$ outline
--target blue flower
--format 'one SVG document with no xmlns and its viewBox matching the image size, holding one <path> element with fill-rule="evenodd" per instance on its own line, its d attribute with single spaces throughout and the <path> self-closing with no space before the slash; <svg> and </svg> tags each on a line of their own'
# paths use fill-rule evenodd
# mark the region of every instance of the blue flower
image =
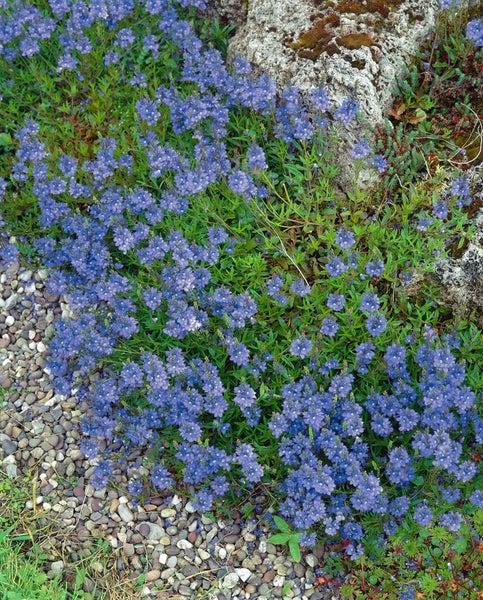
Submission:
<svg viewBox="0 0 483 600">
<path fill-rule="evenodd" d="M 410 499 L 406 496 L 400 496 L 391 501 L 388 508 L 390 514 L 396 517 L 401 517 L 405 515 L 408 511 L 410 506 Z"/>
<path fill-rule="evenodd" d="M 348 266 L 337 256 L 331 254 L 329 262 L 326 265 L 326 269 L 329 274 L 334 277 L 337 277 L 344 273 L 348 270 Z"/>
<path fill-rule="evenodd" d="M 94 468 L 94 472 L 90 480 L 92 487 L 99 490 L 105 488 L 109 482 L 110 478 L 112 477 L 113 469 L 112 465 L 110 464 L 108 460 L 104 459 Z"/>
<path fill-rule="evenodd" d="M 475 490 L 469 497 L 470 502 L 474 505 L 479 508 L 483 508 L 483 491 L 481 490 Z"/>
<path fill-rule="evenodd" d="M 346 301 L 345 297 L 343 295 L 336 293 L 330 293 L 327 300 L 327 306 L 333 310 L 337 312 L 341 311 L 345 305 Z"/>
<path fill-rule="evenodd" d="M 228 177 L 228 184 L 231 190 L 236 193 L 244 195 L 245 197 L 256 194 L 256 189 L 254 185 L 253 181 L 249 175 L 238 169 L 234 169 Z"/>
<path fill-rule="evenodd" d="M 293 281 L 290 287 L 291 291 L 296 295 L 303 297 L 307 295 L 311 292 L 311 287 L 307 284 L 305 280 L 300 278 L 294 281 Z"/>
<path fill-rule="evenodd" d="M 248 349 L 243 343 L 233 340 L 227 344 L 227 351 L 230 358 L 233 363 L 239 366 L 247 367 L 249 363 L 250 358 L 250 354 Z"/>
<path fill-rule="evenodd" d="M 247 153 L 247 156 L 250 170 L 254 171 L 267 169 L 268 166 L 266 160 L 265 154 L 262 148 L 256 144 L 252 143 Z"/>
<path fill-rule="evenodd" d="M 358 367 L 359 372 L 363 373 L 367 372 L 367 366 L 374 356 L 375 345 L 371 342 L 364 342 L 357 345 L 355 351 L 356 363 Z"/>
<path fill-rule="evenodd" d="M 274 299 L 278 303 L 283 306 L 288 305 L 288 298 L 280 291 L 284 284 L 283 278 L 278 275 L 273 275 L 267 282 L 266 286 L 268 295 Z"/>
<path fill-rule="evenodd" d="M 428 506 L 426 502 L 424 502 L 414 511 L 414 520 L 420 525 L 424 527 L 431 525 L 433 518 L 433 514 L 431 510 Z"/>
<path fill-rule="evenodd" d="M 143 41 L 143 48 L 148 51 L 150 51 L 153 58 L 157 58 L 159 51 L 159 43 L 157 37 L 151 34 L 144 36 Z"/>
<path fill-rule="evenodd" d="M 320 112 L 324 112 L 329 109 L 330 103 L 330 99 L 326 91 L 323 87 L 319 87 L 311 92 L 310 97 L 311 102 L 314 109 Z"/>
<path fill-rule="evenodd" d="M 444 500 L 450 504 L 452 504 L 459 500 L 461 496 L 461 490 L 457 488 L 451 489 L 453 488 L 442 488 L 441 491 L 441 496 Z"/>
<path fill-rule="evenodd" d="M 415 473 L 410 457 L 406 449 L 402 447 L 398 447 L 392 449 L 389 453 L 389 459 L 386 468 L 386 474 L 391 482 L 396 485 L 401 485 L 410 483 L 414 479 Z"/>
<path fill-rule="evenodd" d="M 446 219 L 448 216 L 448 208 L 445 202 L 441 200 L 438 201 L 433 204 L 433 215 L 435 218 L 442 219 Z"/>
<path fill-rule="evenodd" d="M 459 530 L 463 521 L 463 516 L 458 512 L 454 511 L 450 511 L 439 516 L 439 521 L 440 525 L 448 529 L 449 531 L 456 532 Z"/>
<path fill-rule="evenodd" d="M 358 104 L 355 100 L 350 98 L 343 99 L 341 106 L 337 110 L 334 115 L 334 119 L 342 123 L 343 125 L 348 126 L 352 122 L 356 115 L 358 108 Z"/>
<path fill-rule="evenodd" d="M 356 242 L 355 238 L 354 233 L 343 228 L 340 228 L 337 233 L 335 237 L 335 241 L 337 245 L 338 245 L 340 249 L 347 250 L 353 246 Z"/>
<path fill-rule="evenodd" d="M 351 151 L 351 156 L 356 159 L 362 159 L 366 157 L 370 154 L 371 150 L 371 145 L 367 139 L 361 139 L 354 145 Z"/>
<path fill-rule="evenodd" d="M 135 40 L 135 37 L 132 30 L 129 28 L 123 28 L 118 31 L 116 35 L 115 42 L 120 48 L 126 48 L 133 44 Z"/>
<path fill-rule="evenodd" d="M 385 316 L 381 313 L 375 313 L 370 315 L 367 319 L 366 324 L 366 329 L 371 335 L 375 337 L 380 335 L 386 330 L 387 324 L 387 320 Z"/>
<path fill-rule="evenodd" d="M 352 541 L 356 541 L 361 539 L 364 537 L 364 533 L 360 525 L 356 523 L 352 522 L 347 522 L 342 526 L 340 531 L 342 536 Z"/>
<path fill-rule="evenodd" d="M 314 533 L 301 533 L 300 535 L 299 542 L 301 547 L 306 548 L 310 548 L 316 545 L 316 534 Z"/>
<path fill-rule="evenodd" d="M 213 492 L 207 489 L 203 489 L 198 491 L 193 499 L 192 503 L 194 508 L 200 513 L 204 513 L 211 510 L 212 505 L 214 497 Z"/>
<path fill-rule="evenodd" d="M 290 351 L 292 355 L 302 358 L 308 357 L 313 346 L 312 342 L 304 336 L 301 336 L 293 341 L 290 346 Z"/>
<path fill-rule="evenodd" d="M 461 0 L 439 0 L 439 4 L 442 10 L 447 10 L 451 8 L 455 8 L 459 6 L 461 2 Z"/>
<path fill-rule="evenodd" d="M 148 98 L 142 98 L 136 102 L 135 108 L 138 115 L 141 120 L 145 121 L 147 125 L 155 125 L 160 118 L 160 114 L 158 110 L 158 103 Z"/>
<path fill-rule="evenodd" d="M 366 264 L 365 270 L 368 275 L 372 277 L 379 277 L 383 274 L 385 267 L 384 262 L 380 259 L 376 259 L 371 261 Z"/>
<path fill-rule="evenodd" d="M 455 180 L 451 186 L 450 193 L 454 196 L 464 199 L 468 199 L 470 195 L 470 191 L 468 179 L 465 175 L 459 175 Z"/>
<path fill-rule="evenodd" d="M 238 386 L 234 388 L 235 395 L 234 397 L 234 401 L 243 411 L 253 405 L 256 399 L 256 395 L 255 391 L 251 386 L 244 382 Z"/>
<path fill-rule="evenodd" d="M 468 22 L 466 26 L 466 35 L 467 39 L 474 41 L 476 47 L 483 47 L 483 18 L 477 18 Z"/>
<path fill-rule="evenodd" d="M 416 592 L 414 588 L 411 584 L 410 584 L 403 586 L 402 592 L 401 590 L 398 595 L 398 600 L 415 600 L 416 596 Z"/>
<path fill-rule="evenodd" d="M 387 159 L 381 154 L 375 154 L 374 156 L 370 158 L 369 163 L 374 167 L 375 167 L 380 174 L 384 173 L 384 172 L 387 168 Z"/>
<path fill-rule="evenodd" d="M 215 497 L 222 497 L 228 492 L 229 488 L 229 484 L 225 476 L 218 476 L 213 479 L 210 485 L 210 489 L 213 493 Z"/>
<path fill-rule="evenodd" d="M 359 304 L 360 310 L 364 312 L 368 312 L 372 313 L 378 310 L 380 306 L 380 300 L 378 296 L 373 292 L 372 291 L 365 293 Z"/>
<path fill-rule="evenodd" d="M 322 324 L 319 332 L 330 337 L 334 337 L 338 330 L 339 326 L 336 319 L 330 317 L 326 317 L 322 320 Z"/>
<path fill-rule="evenodd" d="M 234 458 L 239 464 L 246 479 L 250 482 L 256 483 L 260 481 L 263 475 L 263 469 L 256 459 L 256 454 L 253 448 L 250 444 L 243 443 L 238 445 Z"/>
<path fill-rule="evenodd" d="M 335 396 L 339 398 L 346 398 L 349 394 L 352 388 L 352 385 L 354 381 L 354 376 L 351 374 L 341 374 L 333 377 L 330 385 L 328 391 Z"/>
<path fill-rule="evenodd" d="M 127 486 L 128 491 L 135 499 L 139 498 L 141 494 L 143 489 L 143 485 L 141 481 L 139 480 L 130 480 Z"/>
</svg>

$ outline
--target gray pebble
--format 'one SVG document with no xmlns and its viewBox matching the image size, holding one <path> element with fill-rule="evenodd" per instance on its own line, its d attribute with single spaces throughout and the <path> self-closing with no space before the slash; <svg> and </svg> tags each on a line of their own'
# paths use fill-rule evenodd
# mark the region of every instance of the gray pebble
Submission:
<svg viewBox="0 0 483 600">
<path fill-rule="evenodd" d="M 118 515 L 119 515 L 124 522 L 128 523 L 133 521 L 134 520 L 134 516 L 132 512 L 126 504 L 120 504 L 117 510 Z"/>
</svg>

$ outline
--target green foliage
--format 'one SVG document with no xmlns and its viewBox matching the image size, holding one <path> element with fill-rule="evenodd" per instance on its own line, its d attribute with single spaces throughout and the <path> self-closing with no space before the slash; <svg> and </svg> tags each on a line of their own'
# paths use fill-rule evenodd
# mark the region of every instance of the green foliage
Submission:
<svg viewBox="0 0 483 600">
<path fill-rule="evenodd" d="M 267 426 L 268 417 L 281 407 L 276 391 L 290 377 L 297 378 L 306 372 L 298 360 L 287 353 L 288 342 L 300 334 L 313 335 L 326 355 L 348 359 L 348 347 L 366 339 L 362 321 L 356 314 L 341 318 L 341 331 L 336 340 L 319 340 L 318 332 L 329 292 L 344 292 L 353 303 L 368 284 L 352 270 L 336 281 L 329 281 L 324 268 L 333 249 L 336 228 L 343 226 L 356 233 L 361 253 L 384 258 L 387 266 L 384 276 L 370 282 L 383 300 L 386 313 L 399 332 L 400 342 L 424 323 L 443 332 L 451 331 L 455 321 L 439 301 L 441 293 L 428 278 L 434 256 L 446 252 L 441 223 L 435 222 L 421 232 L 414 226 L 420 216 L 428 215 L 447 174 L 442 167 L 456 166 L 459 148 L 468 148 L 468 164 L 477 160 L 469 154 L 476 142 L 468 133 L 480 108 L 471 104 L 471 90 L 476 78 L 472 70 L 480 55 L 463 41 L 461 31 L 446 35 L 438 50 L 424 50 L 399 83 L 399 97 L 392 111 L 393 127 L 379 128 L 376 151 L 384 153 L 390 164 L 377 195 L 356 190 L 342 197 L 336 190 L 334 161 L 324 138 L 292 148 L 269 136 L 264 120 L 240 109 L 231 122 L 229 144 L 242 157 L 253 140 L 265 146 L 269 168 L 259 179 L 268 189 L 267 199 L 249 203 L 231 192 L 225 183 L 217 184 L 191 200 L 188 214 L 182 217 L 166 216 L 166 227 L 182 230 L 188 240 L 205 239 L 208 226 L 219 223 L 238 241 L 234 253 L 223 257 L 212 273 L 214 285 L 222 283 L 238 294 L 249 289 L 258 302 L 257 324 L 245 332 L 243 342 L 261 354 L 270 350 L 278 370 L 271 387 L 261 384 L 258 389 L 263 416 L 259 425 L 248 428 L 234 404 L 226 417 L 233 426 L 226 435 L 212 428 L 207 437 L 229 450 L 239 436 L 254 446 L 266 465 L 265 485 L 280 481 L 285 475 Z M 9 172 L 15 156 L 15 125 L 32 116 L 39 124 L 54 162 L 62 151 L 88 160 L 95 156 L 101 137 L 116 136 L 119 154 L 130 151 L 141 168 L 116 182 L 128 188 L 138 184 L 158 193 L 159 184 L 145 176 L 145 152 L 138 139 L 130 108 L 136 101 L 132 87 L 126 85 L 118 65 L 102 72 L 102 54 L 111 41 L 103 28 L 92 32 L 93 46 L 99 50 L 86 60 L 86 89 L 67 71 L 57 75 L 52 67 L 57 52 L 56 43 L 14 73 L 12 67 L 0 60 L 0 177 Z M 427 597 L 446 598 L 454 585 L 475 600 L 477 556 L 482 517 L 481 511 L 470 511 L 464 528 L 455 535 L 440 527 L 422 529 L 407 519 L 384 548 L 378 537 L 382 526 L 376 519 L 368 523 L 367 556 L 349 564 L 340 551 L 330 555 L 326 570 L 334 576 L 344 570 L 353 574 L 340 592 L 348 598 L 394 598 L 400 586 L 415 582 Z M 23 558 L 25 543 L 33 540 L 0 514 L 0 587 L 5 599 L 88 598 L 62 590 L 61 582 L 48 580 L 42 570 L 42 553 L 34 543 L 31 562 Z M 36 259 L 29 242 L 39 234 L 37 202 L 25 185 L 13 185 L 1 207 L 11 233 L 29 238 L 19 244 L 24 257 Z M 141 331 L 116 349 L 110 364 L 115 369 L 144 350 L 161 353 L 168 348 L 163 321 L 140 309 Z M 483 386 L 478 355 L 483 349 L 483 335 L 472 323 L 456 323 L 463 340 L 458 353 L 466 363 L 469 385 L 478 393 Z M 134 47 L 125 59 L 142 68 L 153 88 L 167 83 L 181 66 L 175 51 L 167 42 L 159 49 L 166 71 L 156 70 L 147 52 Z M 316 292 L 305 299 L 289 297 L 287 310 L 273 304 L 264 288 L 270 275 L 283 272 L 287 279 L 286 288 L 295 280 L 303 277 Z M 221 370 L 227 390 L 252 378 L 244 369 L 227 371 L 222 349 L 207 342 L 213 339 L 201 334 L 193 338 L 192 354 L 205 353 Z M 198 21 L 193 12 L 192 19 L 202 38 L 225 55 L 232 26 L 210 21 Z M 301 561 L 300 534 L 276 515 L 277 533 L 268 538 L 272 544 L 286 545 L 295 562 Z M 142 269 L 134 255 L 118 256 L 125 266 L 125 275 L 142 289 L 157 281 L 158 272 Z M 452 213 L 443 225 L 462 245 L 471 234 L 466 214 Z M 9 482 L 0 482 L 0 496 L 8 497 L 11 508 L 22 510 L 23 499 Z M 161 452 L 174 456 L 179 440 L 174 429 L 164 431 Z M 381 388 L 380 370 L 368 375 L 360 394 Z M 371 448 L 376 466 L 387 455 L 386 441 L 375 440 Z M 401 284 L 401 275 L 409 270 L 422 279 L 415 290 Z M 415 478 L 419 494 L 431 496 L 428 472 Z M 228 511 L 239 502 L 239 489 L 234 489 L 218 510 Z M 124 400 L 132 411 L 142 410 L 144 400 L 134 394 Z M 449 90 L 456 88 L 463 99 L 456 107 L 449 105 Z M 80 588 L 86 576 L 84 566 L 79 566 L 74 587 Z M 195 144 L 190 133 L 180 139 L 187 152 Z M 175 136 L 167 126 L 160 134 L 168 144 Z M 247 501 L 243 507 L 244 517 L 254 514 L 254 505 Z M 451 123 L 458 114 L 463 124 L 456 133 Z M 215 334 L 221 336 L 224 323 L 220 318 Z M 389 333 L 381 338 L 381 346 L 390 341 Z M 82 212 L 71 197 L 64 199 Z"/>
<path fill-rule="evenodd" d="M 273 544 L 279 545 L 288 544 L 289 551 L 291 556 L 295 562 L 300 562 L 301 558 L 300 543 L 300 533 L 292 531 L 288 523 L 278 516 L 273 516 L 274 522 L 281 533 L 275 534 L 269 537 L 268 541 Z"/>
<path fill-rule="evenodd" d="M 483 158 L 483 128 L 481 120 L 483 105 L 481 94 L 482 85 L 481 62 L 483 58 L 483 48 L 476 48 L 465 36 L 465 28 L 467 21 L 478 16 L 476 4 L 470 8 L 464 5 L 455 10 L 441 12 L 438 17 L 436 27 L 397 81 L 393 105 L 388 112 L 385 126 L 376 128 L 377 150 L 385 153 L 389 164 L 378 192 L 384 197 L 398 197 L 401 190 L 421 179 L 435 185 L 456 168 L 464 170 L 480 163 Z"/>
<path fill-rule="evenodd" d="M 435 525 L 423 529 L 409 517 L 405 518 L 396 533 L 387 537 L 386 543 L 381 543 L 381 537 L 365 538 L 367 554 L 353 563 L 342 564 L 340 558 L 332 554 L 328 554 L 328 563 L 324 570 L 332 575 L 349 571 L 350 575 L 340 589 L 341 596 L 348 599 L 371 598 L 378 599 L 397 600 L 400 593 L 410 586 L 414 590 L 415 598 L 424 598 L 437 600 L 444 599 L 462 598 L 469 600 L 478 600 L 483 583 L 482 573 L 479 567 L 483 530 L 482 525 L 483 511 L 474 507 L 467 510 L 466 520 L 458 532 L 454 533 L 442 527 Z"/>
</svg>

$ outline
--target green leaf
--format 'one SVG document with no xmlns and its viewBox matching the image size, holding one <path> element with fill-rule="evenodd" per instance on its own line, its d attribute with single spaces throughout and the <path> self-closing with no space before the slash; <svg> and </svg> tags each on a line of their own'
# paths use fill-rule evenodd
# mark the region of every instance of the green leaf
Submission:
<svg viewBox="0 0 483 600">
<path fill-rule="evenodd" d="M 0 133 L 0 147 L 11 146 L 12 144 L 12 140 L 11 136 L 7 133 L 3 132 L 5 133 Z"/>
<path fill-rule="evenodd" d="M 288 533 L 289 531 L 289 526 L 286 521 L 285 521 L 280 517 L 278 516 L 274 516 L 273 519 L 277 527 L 281 532 Z"/>
<path fill-rule="evenodd" d="M 467 550 L 468 544 L 467 540 L 463 537 L 461 537 L 457 539 L 453 545 L 453 549 L 458 553 L 462 554 L 463 553 Z"/>
<path fill-rule="evenodd" d="M 281 534 L 276 534 L 272 536 L 268 539 L 269 542 L 273 544 L 280 545 L 287 543 L 291 537 L 291 533 L 279 533 Z"/>
<path fill-rule="evenodd" d="M 428 574 L 425 574 L 420 577 L 420 581 L 421 587 L 423 592 L 430 594 L 439 588 L 439 582 L 435 578 Z"/>
<path fill-rule="evenodd" d="M 301 555 L 299 541 L 299 536 L 297 533 L 297 537 L 291 537 L 289 541 L 289 547 L 290 553 L 294 561 L 298 563 L 301 559 Z"/>
</svg>

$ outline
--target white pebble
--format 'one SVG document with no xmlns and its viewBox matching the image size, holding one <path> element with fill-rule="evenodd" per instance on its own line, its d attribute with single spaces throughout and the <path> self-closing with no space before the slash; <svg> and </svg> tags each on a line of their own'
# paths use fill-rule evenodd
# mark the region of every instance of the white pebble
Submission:
<svg viewBox="0 0 483 600">
<path fill-rule="evenodd" d="M 305 561 L 309 566 L 313 568 L 316 566 L 317 562 L 317 558 L 315 555 L 311 554 L 310 554 L 305 557 Z"/>
<path fill-rule="evenodd" d="M 231 589 L 237 586 L 239 581 L 239 577 L 237 574 L 233 572 L 234 573 L 228 573 L 223 579 L 222 586 L 220 587 L 227 589 Z"/>
<path fill-rule="evenodd" d="M 62 560 L 58 561 L 57 561 L 50 564 L 52 572 L 56 573 L 60 573 L 64 568 L 64 563 Z"/>
<path fill-rule="evenodd" d="M 180 539 L 176 544 L 176 546 L 180 549 L 185 550 L 189 549 L 193 547 L 193 544 L 187 540 L 185 539 Z"/>
<path fill-rule="evenodd" d="M 237 568 L 236 567 L 235 572 L 243 582 L 246 582 L 250 578 L 252 574 L 250 570 L 245 568 Z"/>
<path fill-rule="evenodd" d="M 197 552 L 198 552 L 199 557 L 203 560 L 208 560 L 211 556 L 209 553 L 202 548 L 199 548 Z"/>
<path fill-rule="evenodd" d="M 18 278 L 21 281 L 26 282 L 32 279 L 33 273 L 31 270 L 26 270 L 19 273 Z"/>
<path fill-rule="evenodd" d="M 13 316 L 12 315 L 8 315 L 5 320 L 5 324 L 8 326 L 12 326 L 15 322 L 15 320 Z"/>
<path fill-rule="evenodd" d="M 15 293 L 9 296 L 6 300 L 3 307 L 5 310 L 9 310 L 10 308 L 14 307 L 20 298 L 19 294 Z M 14 318 L 10 316 L 6 318 L 8 319 L 9 317 Z M 10 325 L 12 324 L 14 323 L 10 323 Z"/>
</svg>

